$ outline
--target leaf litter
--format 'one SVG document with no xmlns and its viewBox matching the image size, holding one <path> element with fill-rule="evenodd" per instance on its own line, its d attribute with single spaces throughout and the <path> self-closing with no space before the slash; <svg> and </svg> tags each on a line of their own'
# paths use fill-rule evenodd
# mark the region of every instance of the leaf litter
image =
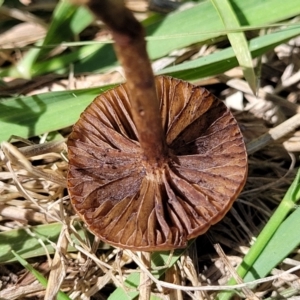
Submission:
<svg viewBox="0 0 300 300">
<path fill-rule="evenodd" d="M 30 234 L 34 234 L 31 229 L 37 225 L 60 222 L 63 229 L 56 244 L 52 242 L 54 256 L 45 250 L 46 255 L 27 260 L 49 279 L 47 291 L 26 271 L 16 263 L 5 263 L 0 266 L 0 299 L 40 299 L 59 289 L 67 293 L 71 299 L 106 299 L 114 290 L 116 286 L 124 286 L 126 277 L 137 270 L 136 256 L 132 253 L 113 248 L 93 238 L 86 232 L 83 238 L 78 235 L 78 218 L 72 210 L 65 187 L 65 181 L 68 163 L 64 141 L 60 146 L 54 145 L 42 154 L 26 156 L 22 150 L 26 145 L 21 141 L 10 144 L 5 144 L 1 151 L 0 176 L 0 231 L 7 232 L 17 229 L 26 229 Z M 183 287 L 225 285 L 233 270 L 241 261 L 249 247 L 280 201 L 291 182 L 299 163 L 298 159 L 300 132 L 291 129 L 289 133 L 274 142 L 268 141 L 261 145 L 259 150 L 249 156 L 249 174 L 245 188 L 223 221 L 213 226 L 208 233 L 198 238 L 180 257 L 176 264 L 168 269 L 163 278 L 167 282 L 177 284 Z M 276 48 L 263 58 L 260 86 L 257 99 L 246 89 L 238 67 L 223 75 L 205 80 L 205 86 L 225 102 L 230 96 L 241 90 L 243 96 L 240 111 L 232 109 L 243 133 L 246 144 L 254 146 L 257 138 L 275 128 L 299 112 L 300 85 L 297 79 L 300 62 L 299 53 L 300 49 L 299 37 Z M 299 284 L 299 273 L 281 276 L 281 273 L 289 267 L 299 264 L 299 250 L 296 250 L 271 272 L 278 280 L 264 282 L 252 291 L 246 287 L 243 297 L 258 299 L 270 297 Z M 115 82 L 123 79 L 118 71 L 109 74 L 77 76 L 70 76 L 69 80 L 52 78 L 50 85 L 41 78 L 33 79 L 37 84 L 27 94 L 48 90 L 68 89 L 71 84 L 75 89 L 83 86 Z M 215 291 L 185 291 L 163 288 L 159 288 L 159 282 L 152 290 L 159 299 L 215 299 Z M 29 81 L 14 86 L 14 92 L 23 91 Z M 40 143 L 45 137 L 32 139 L 35 145 L 31 146 L 39 151 Z M 66 137 L 70 131 L 70 127 L 60 131 L 61 137 Z M 72 252 L 67 252 L 67 244 L 72 244 L 76 249 Z M 76 244 L 71 234 L 79 236 Z M 7 78 L 7 86 L 13 86 L 11 80 Z M 136 288 L 124 287 L 128 293 Z M 45 248 L 44 242 L 40 240 L 40 247 Z M 214 249 L 220 245 L 223 251 Z M 300 127 L 300 122 L 295 127 Z"/>
</svg>

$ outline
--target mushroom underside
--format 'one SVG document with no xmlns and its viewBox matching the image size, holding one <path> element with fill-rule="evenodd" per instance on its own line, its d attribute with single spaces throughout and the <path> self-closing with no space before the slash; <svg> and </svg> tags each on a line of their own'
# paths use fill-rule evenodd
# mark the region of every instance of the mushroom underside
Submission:
<svg viewBox="0 0 300 300">
<path fill-rule="evenodd" d="M 80 120 L 76 123 L 68 140 L 69 162 L 68 187 L 73 207 L 87 224 L 92 232 L 108 243 L 120 247 L 143 251 L 166 250 L 185 247 L 188 240 L 206 232 L 209 227 L 222 219 L 245 184 L 247 171 L 247 157 L 243 138 L 236 121 L 225 105 L 203 88 L 169 77 L 161 76 L 156 78 L 157 93 L 160 103 L 162 125 L 168 147 L 168 151 L 163 164 L 156 166 L 149 166 L 140 147 L 135 126 L 132 120 L 126 84 L 120 86 L 97 97 L 94 101 L 82 114 Z"/>
</svg>

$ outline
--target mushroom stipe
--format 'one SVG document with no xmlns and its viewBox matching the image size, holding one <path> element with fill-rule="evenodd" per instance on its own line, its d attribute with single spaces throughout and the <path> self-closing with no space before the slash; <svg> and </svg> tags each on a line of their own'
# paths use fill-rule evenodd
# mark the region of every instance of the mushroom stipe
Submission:
<svg viewBox="0 0 300 300">
<path fill-rule="evenodd" d="M 163 163 L 149 164 L 139 143 L 137 130 L 133 121 L 126 83 L 119 86 L 98 96 L 82 114 L 79 120 L 74 126 L 67 143 L 69 159 L 68 187 L 73 207 L 95 235 L 109 244 L 127 249 L 145 251 L 159 251 L 186 247 L 187 241 L 206 232 L 210 226 L 221 220 L 228 211 L 244 186 L 247 175 L 247 155 L 243 138 L 236 121 L 227 107 L 204 88 L 195 86 L 187 82 L 166 76 L 158 76 L 155 81 L 167 150 L 163 158 L 156 158 Z"/>
</svg>

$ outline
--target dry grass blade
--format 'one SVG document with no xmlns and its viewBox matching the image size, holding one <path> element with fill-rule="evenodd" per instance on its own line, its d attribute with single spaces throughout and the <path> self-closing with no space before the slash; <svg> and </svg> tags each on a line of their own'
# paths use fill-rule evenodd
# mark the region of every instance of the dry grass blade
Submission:
<svg viewBox="0 0 300 300">
<path fill-rule="evenodd" d="M 45 300 L 55 300 L 60 289 L 62 283 L 65 278 L 66 272 L 66 267 L 64 259 L 64 255 L 67 253 L 68 241 L 66 237 L 66 228 L 63 228 L 61 232 L 60 236 L 57 242 L 56 252 L 52 261 L 50 274 L 49 275 L 47 287 L 46 289 Z"/>
<path fill-rule="evenodd" d="M 28 160 L 16 147 L 11 144 L 6 142 L 2 142 L 1 147 L 7 159 L 9 159 L 12 163 L 20 166 L 26 170 L 32 175 L 37 177 L 41 177 L 49 180 L 62 186 L 66 186 L 65 179 L 54 172 L 50 170 L 46 172 L 37 168 L 33 166 L 32 165 Z"/>
<path fill-rule="evenodd" d="M 230 262 L 223 251 L 220 245 L 221 244 L 215 244 L 214 247 L 216 251 L 220 257 L 224 262 L 224 263 L 226 266 L 230 271 L 230 272 L 235 279 L 237 283 L 243 283 L 243 280 L 237 275 L 236 271 L 232 266 Z M 247 287 L 242 288 L 243 291 L 246 297 L 253 300 L 259 300 L 255 295 L 250 289 L 250 288 L 246 286 Z"/>
<path fill-rule="evenodd" d="M 152 283 L 150 279 L 145 272 L 141 272 L 140 279 L 140 284 L 139 289 L 140 295 L 139 300 L 149 300 L 151 295 L 151 285 Z M 141 252 L 141 260 L 145 265 L 145 267 L 149 268 L 151 265 L 151 253 L 149 252 Z"/>
<path fill-rule="evenodd" d="M 0 9 L 0 14 L 9 16 L 10 17 L 14 19 L 14 18 L 22 21 L 39 24 L 40 25 L 45 28 L 47 28 L 48 27 L 46 23 L 40 18 L 37 17 L 29 12 L 25 12 L 21 10 L 13 8 L 9 8 L 4 6 L 1 6 Z"/>
<path fill-rule="evenodd" d="M 10 288 L 0 291 L 0 295 L 1 299 L 5 300 L 22 299 L 20 298 L 25 296 L 23 295 L 34 293 L 42 292 L 45 288 L 38 282 L 34 282 L 26 286 L 22 286 L 17 288 L 14 286 Z"/>
<path fill-rule="evenodd" d="M 286 121 L 275 127 L 269 130 L 268 132 L 247 144 L 247 150 L 249 154 L 251 154 L 260 149 L 261 149 L 272 142 L 277 140 L 283 137 L 288 134 L 293 132 L 299 127 L 300 123 L 300 114 L 297 114 L 292 117 Z"/>
<path fill-rule="evenodd" d="M 39 170 L 35 170 L 35 169 L 23 154 L 17 150 L 17 148 L 8 143 L 4 142 L 3 152 L 0 152 L 0 157 L 2 161 L 4 161 L 11 175 L 11 178 L 14 182 L 19 193 L 23 197 L 35 206 L 35 208 L 39 208 L 42 213 L 49 217 L 49 221 L 54 220 L 61 222 L 60 218 L 58 218 L 56 214 L 52 214 L 46 209 L 37 202 L 41 199 L 35 199 L 34 196 L 41 197 L 37 192 L 33 194 L 28 191 L 19 180 L 18 175 L 14 170 L 12 164 L 13 162 L 20 166 L 20 162 L 14 158 L 17 157 L 21 158 L 22 162 L 21 166 L 25 165 L 31 174 L 38 175 L 37 177 L 41 177 L 45 176 L 49 181 L 53 182 L 57 181 L 58 186 L 61 187 L 63 184 L 63 176 L 61 181 L 54 179 L 57 179 L 56 175 L 52 175 L 48 173 Z M 7 150 L 13 151 L 11 152 L 16 156 L 12 156 L 12 154 Z M 58 189 L 57 193 L 62 192 Z"/>
<path fill-rule="evenodd" d="M 45 216 L 43 213 L 37 212 L 31 209 L 23 209 L 18 207 L 14 207 L 9 205 L 0 205 L 0 215 L 5 218 L 9 218 L 15 220 L 19 220 L 17 221 L 27 223 L 27 222 L 40 223 L 44 223 L 56 221 L 54 219 L 48 216 Z"/>
<path fill-rule="evenodd" d="M 44 37 L 46 33 L 46 29 L 36 23 L 32 23 L 29 22 L 25 23 L 19 24 L 8 30 L 0 35 L 0 45 L 4 52 L 5 47 L 6 48 L 10 48 L 23 47 L 40 39 Z M 34 36 L 33 37 L 32 32 L 36 32 Z"/>
<path fill-rule="evenodd" d="M 244 32 L 236 32 L 234 33 L 228 33 L 227 35 L 230 42 L 234 51 L 239 64 L 243 68 L 243 73 L 253 92 L 253 94 L 256 94 L 256 81 L 257 81 L 255 73 L 252 59 L 251 54 L 249 50 L 248 43 Z M 211 0 L 224 24 L 226 29 L 238 28 L 240 25 L 239 21 L 237 17 L 237 12 L 235 12 L 232 5 L 230 1 L 224 0 Z"/>
</svg>

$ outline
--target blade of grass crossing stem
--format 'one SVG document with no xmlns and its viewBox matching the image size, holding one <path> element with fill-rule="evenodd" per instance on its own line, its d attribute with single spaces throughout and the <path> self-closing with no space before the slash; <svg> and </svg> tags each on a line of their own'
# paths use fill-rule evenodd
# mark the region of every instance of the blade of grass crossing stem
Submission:
<svg viewBox="0 0 300 300">
<path fill-rule="evenodd" d="M 251 54 L 248 47 L 248 43 L 245 36 L 244 32 L 238 32 L 234 33 L 228 33 L 227 35 L 232 47 L 234 51 L 239 64 L 242 68 L 244 76 L 252 90 L 255 95 L 256 93 L 257 86 L 256 81 L 256 76 L 254 70 Z M 232 7 L 228 0 L 211 0 L 217 11 L 226 29 L 228 30 L 239 27 L 240 23 L 235 12 Z"/>
<path fill-rule="evenodd" d="M 48 283 L 47 279 L 38 271 L 33 268 L 30 264 L 14 251 L 12 249 L 12 253 L 16 258 L 19 262 L 21 264 L 33 275 L 34 275 L 36 279 L 40 282 L 42 286 L 46 288 Z M 70 300 L 70 298 L 64 293 L 60 291 L 59 291 L 57 295 L 57 299 L 60 300 Z"/>
<path fill-rule="evenodd" d="M 52 16 L 52 20 L 48 29 L 47 34 L 44 40 L 37 42 L 37 46 L 45 46 L 49 45 L 58 44 L 63 41 L 66 41 L 72 39 L 84 29 L 92 22 L 93 18 L 90 12 L 84 7 L 79 7 L 74 5 L 67 1 L 59 1 L 54 11 Z M 33 66 L 38 69 L 37 60 L 45 57 L 48 53 L 54 49 L 46 47 L 39 47 L 37 48 L 32 48 L 16 66 L 9 71 L 10 75 L 17 74 L 21 75 L 24 78 L 30 78 L 35 74 L 32 74 Z"/>
<path fill-rule="evenodd" d="M 238 65 L 238 63 L 231 47 L 191 61 L 188 61 L 174 66 L 168 67 L 156 73 L 159 74 L 167 74 L 174 77 L 190 81 L 216 75 L 224 72 Z M 249 44 L 250 49 L 253 57 L 259 56 L 272 49 L 278 45 L 300 34 L 300 24 L 292 25 L 288 27 L 272 33 L 252 39 Z"/>
<path fill-rule="evenodd" d="M 280 204 L 274 213 L 257 238 L 257 239 L 244 258 L 237 270 L 237 274 L 243 279 L 247 273 L 256 261 L 271 238 L 282 223 L 286 217 L 295 207 L 296 202 L 300 200 L 300 168 L 297 173 L 296 177 L 284 197 Z M 224 291 L 219 294 L 217 300 L 226 300 L 230 299 L 234 292 L 228 291 Z M 229 285 L 233 285 L 237 282 L 232 277 L 227 284 Z M 282 241 L 284 244 L 284 237 L 282 237 Z"/>
</svg>

